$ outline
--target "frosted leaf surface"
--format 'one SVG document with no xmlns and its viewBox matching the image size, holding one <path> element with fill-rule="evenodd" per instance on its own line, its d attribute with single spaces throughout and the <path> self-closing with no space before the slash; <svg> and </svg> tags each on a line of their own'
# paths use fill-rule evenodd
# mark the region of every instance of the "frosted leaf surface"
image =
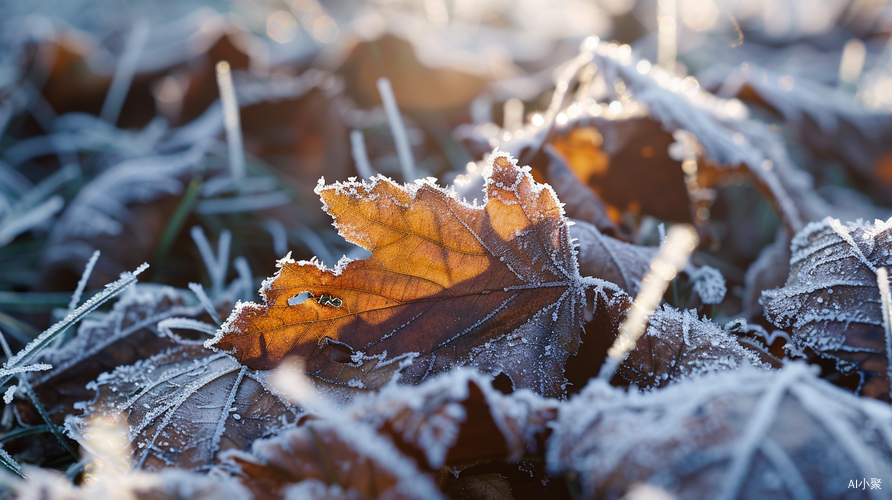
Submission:
<svg viewBox="0 0 892 500">
<path fill-rule="evenodd" d="M 577 256 L 580 274 L 584 276 L 593 276 L 616 284 L 624 291 L 633 295 L 637 293 L 641 280 L 650 267 L 650 263 L 656 256 L 658 249 L 624 242 L 600 232 L 594 225 L 581 221 L 574 221 L 574 225 L 570 227 L 570 235 L 577 240 L 578 250 Z"/>
<path fill-rule="evenodd" d="M 23 479 L 0 470 L 6 492 L 14 494 L 14 498 L 25 499 L 81 500 L 93 500 L 97 499 L 120 500 L 148 499 L 157 500 L 249 500 L 251 497 L 248 491 L 233 478 L 222 474 L 203 474 L 176 469 L 169 469 L 157 472 L 150 472 L 134 470 L 122 475 L 101 475 L 84 485 L 76 486 L 62 474 L 54 470 L 29 467 L 25 469 L 28 479 Z"/>
<path fill-rule="evenodd" d="M 780 328 L 791 328 L 794 342 L 799 349 L 812 349 L 823 357 L 835 360 L 839 369 L 844 372 L 857 372 L 862 378 L 859 394 L 890 401 L 889 361 L 887 347 L 891 341 L 883 327 L 880 298 L 875 269 L 892 265 L 892 219 L 886 221 L 843 223 L 829 217 L 820 222 L 813 223 L 795 236 L 791 244 L 790 276 L 782 288 L 763 292 L 761 301 L 767 318 Z"/>
<path fill-rule="evenodd" d="M 194 470 L 208 469 L 220 451 L 231 449 L 246 449 L 253 440 L 268 435 L 296 419 L 298 411 L 267 389 L 264 374 L 244 367 L 225 354 L 210 352 L 199 346 L 181 346 L 102 375 L 87 387 L 96 390 L 96 398 L 84 404 L 85 415 L 67 420 L 68 431 L 79 441 L 83 441 L 88 430 L 87 422 L 93 417 L 124 413 L 130 426 L 130 438 L 134 466 L 151 470 L 172 467 Z"/>
<path fill-rule="evenodd" d="M 885 478 L 892 474 L 892 411 L 887 404 L 859 398 L 816 377 L 813 370 L 804 364 L 794 363 L 777 372 L 745 369 L 710 375 L 645 394 L 624 392 L 595 380 L 561 408 L 547 447 L 546 462 L 551 473 L 578 473 L 583 498 L 619 499 L 633 483 L 642 482 L 663 488 L 679 498 L 702 499 L 726 499 L 847 498 L 849 481 L 854 478 Z M 858 493 L 875 500 L 889 497 L 884 490 L 871 490 Z"/>
<path fill-rule="evenodd" d="M 705 86 L 712 88 L 721 87 L 725 90 L 739 94 L 745 91 L 752 92 L 766 104 L 782 115 L 785 122 L 794 125 L 802 140 L 811 147 L 822 152 L 829 152 L 840 158 L 860 176 L 865 179 L 874 179 L 880 166 L 876 163 L 888 149 L 888 137 L 892 136 L 892 124 L 887 113 L 880 110 L 872 110 L 860 103 L 852 94 L 818 82 L 804 75 L 790 76 L 787 68 L 776 70 L 758 67 L 751 63 L 733 68 L 723 65 L 712 66 L 702 80 Z M 869 89 L 858 94 L 870 94 Z"/>
<path fill-rule="evenodd" d="M 726 281 L 721 272 L 714 268 L 709 266 L 703 266 L 692 276 L 693 286 L 693 290 L 700 298 L 704 304 L 720 304 L 724 298 L 727 291 Z"/>
<path fill-rule="evenodd" d="M 499 458 L 512 461 L 520 460 L 524 455 L 542 453 L 538 443 L 545 440 L 546 425 L 556 414 L 558 401 L 544 399 L 528 390 L 521 390 L 506 396 L 492 388 L 490 380 L 471 370 L 456 369 L 415 387 L 394 385 L 384 389 L 379 393 L 358 401 L 349 408 L 349 415 L 356 420 L 370 425 L 380 433 L 389 436 L 403 453 L 415 459 L 423 469 L 437 470 L 446 465 L 452 466 Z"/>
<path fill-rule="evenodd" d="M 304 359 L 309 375 L 325 377 L 333 365 L 330 357 L 320 349 L 326 336 L 365 355 L 393 357 L 412 352 L 418 356 L 402 376 L 413 383 L 457 365 L 470 365 L 492 373 L 505 372 L 516 386 L 555 396 L 564 389 L 563 364 L 578 348 L 585 289 L 560 203 L 549 186 L 534 182 L 528 168 L 519 168 L 512 156 L 497 152 L 490 157 L 486 178 L 486 205 L 474 207 L 429 179 L 401 186 L 379 175 L 368 182 L 348 181 L 325 186 L 323 182 L 316 188 L 342 237 L 372 251 L 371 257 L 357 261 L 344 260 L 331 270 L 317 261 L 297 262 L 284 258 L 276 275 L 266 281 L 262 293 L 264 304 L 240 303 L 224 325 L 220 335 L 207 345 L 231 352 L 248 367 L 270 369 L 290 354 Z M 290 305 L 289 300 L 308 291 L 314 298 Z"/>
<path fill-rule="evenodd" d="M 61 425 L 64 415 L 73 413 L 73 403 L 90 399 L 94 393 L 85 386 L 104 372 L 110 371 L 118 366 L 131 364 L 140 359 L 145 359 L 174 344 L 170 338 L 160 335 L 156 326 L 159 321 L 176 316 L 192 316 L 201 314 L 200 307 L 187 306 L 179 292 L 170 287 L 141 284 L 135 284 L 125 291 L 109 313 L 98 319 L 88 318 L 82 321 L 77 334 L 61 347 L 52 347 L 42 350 L 34 359 L 40 362 L 52 364 L 54 368 L 48 372 L 30 375 L 29 380 L 43 403 Z"/>
<path fill-rule="evenodd" d="M 423 473 L 386 438 L 377 434 L 368 426 L 334 417 L 330 420 L 312 421 L 297 428 L 287 429 L 274 437 L 255 442 L 249 454 L 241 452 L 226 453 L 225 462 L 237 465 L 240 470 L 239 479 L 257 498 L 281 497 L 317 500 L 332 498 L 362 498 L 388 500 L 432 500 L 444 498 L 430 477 Z"/>
<path fill-rule="evenodd" d="M 632 162 L 655 156 L 641 157 L 639 140 L 662 133 L 689 132 L 696 140 L 696 156 L 700 165 L 728 170 L 744 167 L 770 195 L 785 224 L 794 231 L 800 230 L 807 222 L 820 219 L 831 212 L 831 206 L 814 193 L 813 180 L 809 174 L 796 168 L 790 158 L 782 137 L 763 123 L 749 119 L 747 108 L 738 99 L 720 99 L 701 88 L 693 78 L 683 80 L 669 75 L 659 67 L 647 65 L 647 71 L 639 71 L 641 61 L 629 51 L 620 51 L 615 43 L 602 42 L 585 48 L 577 58 L 567 62 L 567 67 L 581 58 L 597 67 L 594 77 L 579 86 L 589 93 L 580 93 L 562 103 L 553 101 L 541 125 L 527 124 L 520 135 L 492 124 L 460 128 L 458 133 L 476 145 L 496 146 L 513 154 L 538 150 L 557 133 L 564 134 L 586 127 L 593 127 L 603 139 L 603 151 L 609 153 L 630 142 L 635 154 L 623 162 Z M 667 161 L 654 167 L 660 172 L 651 171 L 649 177 L 666 175 L 664 168 L 681 168 L 680 161 Z M 689 198 L 694 205 L 700 202 L 697 196 L 712 196 L 703 190 Z M 665 185 L 661 197 L 665 199 L 671 186 Z M 665 178 L 681 179 L 680 173 Z M 685 197 L 683 183 L 679 193 Z M 558 126 L 556 116 L 563 117 Z M 646 177 L 636 181 L 647 182 Z"/>
<path fill-rule="evenodd" d="M 715 371 L 732 370 L 748 365 L 763 366 L 756 354 L 741 346 L 733 336 L 709 320 L 698 318 L 694 310 L 680 311 L 665 305 L 656 310 L 650 318 L 644 335 L 638 340 L 634 349 L 620 366 L 618 372 L 624 379 L 645 389 L 657 388 L 667 384 Z"/>
</svg>

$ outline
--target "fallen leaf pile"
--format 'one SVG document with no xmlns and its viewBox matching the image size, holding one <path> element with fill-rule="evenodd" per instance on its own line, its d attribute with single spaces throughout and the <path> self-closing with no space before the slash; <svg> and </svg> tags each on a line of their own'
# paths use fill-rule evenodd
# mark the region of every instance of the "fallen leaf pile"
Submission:
<svg viewBox="0 0 892 500">
<path fill-rule="evenodd" d="M 220 3 L 204 1 L 107 2 L 0 2 L 0 394 L 0 498 L 225 499 L 736 499 L 887 498 L 892 478 L 892 296 L 887 276 L 892 259 L 892 107 L 888 2 L 785 2 L 748 6 L 727 0 L 669 2 L 313 0 Z"/>
</svg>

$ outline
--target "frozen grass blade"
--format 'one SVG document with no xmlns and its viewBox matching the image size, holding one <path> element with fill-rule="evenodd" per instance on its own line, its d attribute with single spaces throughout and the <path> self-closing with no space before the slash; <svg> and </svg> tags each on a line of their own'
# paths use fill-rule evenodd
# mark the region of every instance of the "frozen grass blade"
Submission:
<svg viewBox="0 0 892 500">
<path fill-rule="evenodd" d="M 279 221 L 275 219 L 270 218 L 264 221 L 264 226 L 270 234 L 272 239 L 273 249 L 276 255 L 284 255 L 288 250 L 288 237 L 287 232 L 283 224 Z"/>
<path fill-rule="evenodd" d="M 219 295 L 224 289 L 226 281 L 226 276 L 230 257 L 230 253 L 232 238 L 232 232 L 228 229 L 223 229 L 220 234 L 217 247 L 217 256 L 216 261 L 217 265 L 212 282 L 212 291 L 215 296 Z"/>
<path fill-rule="evenodd" d="M 222 104 L 229 155 L 230 173 L 233 181 L 237 186 L 245 177 L 245 158 L 240 123 L 239 109 L 233 85 L 230 66 L 227 61 L 220 61 L 216 66 L 217 81 Z"/>
<path fill-rule="evenodd" d="M 217 325 L 221 325 L 222 322 L 220 317 L 214 308 L 211 301 L 200 284 L 196 283 L 189 283 L 189 287 L 198 298 L 203 307 Z"/>
<path fill-rule="evenodd" d="M 375 175 L 375 173 L 371 166 L 368 156 L 364 140 L 363 132 L 360 130 L 353 130 L 350 135 L 351 145 L 351 152 L 358 172 L 362 178 L 369 179 Z"/>
<path fill-rule="evenodd" d="M 402 171 L 404 182 L 410 182 L 416 179 L 414 170 L 415 160 L 409 142 L 407 132 L 398 108 L 396 100 L 389 79 L 383 77 L 377 80 L 377 85 L 394 139 Z"/>
<path fill-rule="evenodd" d="M 639 292 L 619 329 L 619 335 L 608 351 L 608 356 L 598 376 L 602 380 L 608 381 L 613 378 L 616 370 L 634 348 L 638 339 L 645 331 L 648 319 L 659 304 L 669 284 L 674 278 L 679 270 L 683 269 L 698 240 L 695 230 L 689 225 L 676 225 L 670 229 L 655 259 L 651 262 L 649 270 L 642 280 Z"/>
<path fill-rule="evenodd" d="M 64 205 L 64 199 L 60 196 L 55 196 L 23 214 L 17 214 L 15 209 L 0 221 L 0 246 L 4 246 L 21 234 L 41 224 L 50 218 L 62 209 Z"/>
<path fill-rule="evenodd" d="M 675 75 L 675 70 L 677 54 L 677 0 L 658 0 L 657 5 L 658 38 L 657 59 L 658 64 L 671 75 Z"/>
<path fill-rule="evenodd" d="M 15 430 L 5 433 L 0 439 L 0 443 L 2 443 L 26 436 L 51 432 L 51 428 L 46 425 L 36 425 L 31 427 L 15 429 Z"/>
<path fill-rule="evenodd" d="M 0 448 L 0 461 L 3 465 L 16 474 L 20 477 L 25 478 L 21 471 L 21 465 L 17 463 L 15 459 L 7 452 L 4 449 Z"/>
<path fill-rule="evenodd" d="M 876 270 L 878 286 L 880 292 L 882 308 L 883 324 L 885 335 L 886 354 L 888 362 L 887 371 L 888 376 L 892 381 L 892 293 L 890 289 L 888 278 L 887 269 L 883 267 Z"/>
<path fill-rule="evenodd" d="M 233 262 L 235 268 L 239 276 L 239 280 L 243 289 L 241 296 L 251 299 L 253 298 L 254 287 L 253 282 L 253 275 L 248 262 L 246 258 L 239 256 Z"/>
<path fill-rule="evenodd" d="M 171 338 L 180 344 L 199 345 L 203 345 L 205 340 L 196 341 L 184 339 L 171 330 L 175 328 L 195 331 L 206 334 L 212 337 L 216 335 L 217 331 L 217 327 L 195 319 L 178 317 L 164 319 L 156 324 L 159 332 Z"/>
<path fill-rule="evenodd" d="M 84 290 L 94 268 L 100 254 L 100 250 L 95 250 L 85 267 L 85 269 L 79 281 L 68 305 L 66 312 L 66 316 L 72 313 L 80 301 Z M 58 336 L 54 344 L 57 348 L 58 347 L 64 344 L 70 336 L 70 330 Z"/>
<path fill-rule="evenodd" d="M 100 250 L 95 250 L 86 265 L 83 273 L 78 283 L 69 303 L 66 315 L 70 314 L 74 311 L 81 299 L 84 290 L 100 255 Z"/>
<path fill-rule="evenodd" d="M 220 294 L 224 288 L 228 265 L 232 233 L 227 229 L 221 231 L 218 242 L 217 256 L 215 256 L 212 250 L 209 242 L 203 230 L 200 226 L 192 226 L 190 233 L 198 249 L 207 269 L 211 281 L 212 293 L 215 297 Z"/>
<path fill-rule="evenodd" d="M 112 124 L 116 124 L 135 75 L 140 56 L 143 51 L 149 31 L 149 23 L 143 19 L 138 19 L 134 25 L 123 51 L 122 55 L 100 113 L 102 119 Z"/>
<path fill-rule="evenodd" d="M 33 371 L 31 370 L 23 370 L 30 367 L 38 367 L 42 370 L 44 366 L 48 366 L 51 370 L 51 365 L 40 364 L 38 365 L 29 365 L 0 371 L 0 375 L 13 375 L 17 376 L 19 382 L 19 386 L 28 397 L 44 422 L 63 447 L 77 460 L 78 456 L 77 452 L 74 447 L 68 439 L 56 425 L 52 421 L 46 409 L 40 401 L 27 379 L 23 374 L 24 371 Z M 0 346 L 8 359 L 12 358 L 12 353 L 4 335 L 0 331 Z M 4 396 L 4 403 L 9 395 L 8 394 Z"/>
<path fill-rule="evenodd" d="M 854 93 L 857 89 L 857 85 L 862 73 L 866 56 L 866 47 L 863 41 L 857 38 L 851 38 L 844 46 L 840 62 L 838 83 L 838 87 L 843 90 L 849 91 Z"/>
<path fill-rule="evenodd" d="M 290 204 L 293 200 L 287 191 L 276 191 L 276 192 L 232 198 L 203 200 L 199 201 L 195 208 L 195 212 L 205 214 L 218 214 L 251 212 Z"/>
<path fill-rule="evenodd" d="M 125 289 L 137 281 L 137 276 L 149 267 L 145 262 L 133 272 L 124 272 L 119 280 L 106 285 L 105 289 L 92 297 L 61 320 L 42 333 L 14 356 L 8 359 L 3 368 L 8 370 L 22 366 L 53 341 L 56 337 L 107 301 L 121 293 Z M 0 386 L 5 385 L 14 375 L 7 375 L 0 380 Z"/>
</svg>

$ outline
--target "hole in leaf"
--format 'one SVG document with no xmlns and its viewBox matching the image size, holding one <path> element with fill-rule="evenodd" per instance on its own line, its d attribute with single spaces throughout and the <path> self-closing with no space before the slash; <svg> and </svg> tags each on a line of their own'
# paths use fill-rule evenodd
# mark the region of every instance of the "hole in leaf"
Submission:
<svg viewBox="0 0 892 500">
<path fill-rule="evenodd" d="M 288 305 L 293 306 L 298 305 L 302 303 L 306 300 L 315 296 L 310 292 L 305 291 L 298 294 L 288 299 Z"/>
</svg>

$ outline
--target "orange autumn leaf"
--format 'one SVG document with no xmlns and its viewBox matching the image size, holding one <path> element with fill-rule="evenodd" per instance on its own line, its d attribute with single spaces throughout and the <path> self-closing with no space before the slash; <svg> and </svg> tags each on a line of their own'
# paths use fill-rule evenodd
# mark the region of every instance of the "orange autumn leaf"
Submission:
<svg viewBox="0 0 892 500">
<path fill-rule="evenodd" d="M 527 168 L 519 168 L 511 155 L 495 152 L 490 159 L 485 189 L 488 201 L 482 206 L 468 204 L 449 189 L 440 188 L 430 179 L 401 186 L 381 176 L 367 182 L 351 181 L 316 188 L 342 237 L 373 252 L 370 258 L 341 262 L 332 270 L 317 262 L 295 262 L 287 258 L 280 261 L 280 269 L 261 290 L 265 304 L 248 303 L 238 306 L 211 345 L 231 352 L 242 363 L 254 369 L 271 369 L 287 356 L 297 355 L 305 361 L 308 374 L 327 380 L 337 378 L 338 364 L 323 347 L 328 337 L 364 356 L 385 356 L 388 360 L 407 353 L 417 353 L 413 364 L 403 372 L 403 378 L 414 383 L 456 365 L 471 365 L 493 373 L 505 372 L 517 387 L 529 388 L 551 396 L 562 391 L 564 362 L 578 348 L 586 281 L 579 274 L 575 253 L 561 205 L 550 187 L 534 182 Z"/>
</svg>

